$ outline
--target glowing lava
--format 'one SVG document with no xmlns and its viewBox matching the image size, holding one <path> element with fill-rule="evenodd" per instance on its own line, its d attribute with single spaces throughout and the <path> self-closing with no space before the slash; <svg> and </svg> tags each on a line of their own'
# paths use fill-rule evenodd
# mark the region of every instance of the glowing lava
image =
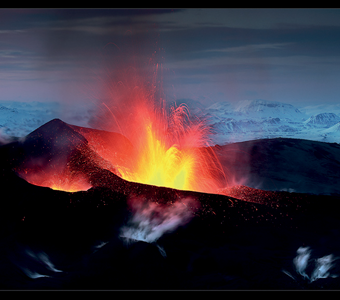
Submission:
<svg viewBox="0 0 340 300">
<path fill-rule="evenodd" d="M 51 184 L 46 184 L 46 186 L 47 186 L 54 190 L 66 191 L 70 192 L 74 192 L 87 190 L 92 187 L 86 182 L 75 181 L 71 181 L 67 179 L 65 180 L 66 179 L 57 178 L 56 180 L 52 180 Z"/>
<path fill-rule="evenodd" d="M 157 81 L 158 63 L 153 74 L 149 76 L 140 76 L 136 68 L 128 68 L 117 76 L 112 76 L 104 81 L 107 83 L 107 94 L 101 97 L 107 99 L 101 107 L 102 113 L 97 115 L 97 120 L 93 120 L 92 127 L 104 129 L 113 132 L 117 132 L 128 138 L 133 146 L 133 150 L 126 160 L 118 162 L 108 156 L 104 158 L 109 160 L 117 169 L 124 180 L 171 188 L 204 192 L 216 193 L 221 184 L 219 180 L 225 176 L 216 155 L 209 145 L 209 129 L 205 122 L 191 115 L 187 107 L 183 105 L 169 107 L 162 96 L 162 81 Z M 89 143 L 90 147 L 98 153 L 96 143 Z"/>
<path fill-rule="evenodd" d="M 198 120 L 192 121 L 187 107 L 182 105 L 176 108 L 172 107 L 169 114 L 164 107 L 158 109 L 151 106 L 149 107 L 142 104 L 136 104 L 139 109 L 139 113 L 136 117 L 138 121 L 134 120 L 131 124 L 139 124 L 135 127 L 124 128 L 124 122 L 118 126 L 134 137 L 134 151 L 123 165 L 118 165 L 111 161 L 117 168 L 123 179 L 130 181 L 159 186 L 184 190 L 189 190 L 216 193 L 218 187 L 217 176 L 222 172 L 218 162 L 211 148 L 207 147 L 208 137 L 209 132 L 203 121 Z"/>
<path fill-rule="evenodd" d="M 117 168 L 124 179 L 136 182 L 179 189 L 191 190 L 198 189 L 197 180 L 198 174 L 195 174 L 200 159 L 199 155 L 195 149 L 189 145 L 180 145 L 184 143 L 178 139 L 175 143 L 170 140 L 174 139 L 168 134 L 160 134 L 158 126 L 163 128 L 161 119 L 157 125 L 149 119 L 142 125 L 143 139 L 140 144 L 137 156 L 130 170 L 123 168 Z M 183 132 L 184 135 L 189 133 Z"/>
<path fill-rule="evenodd" d="M 92 187 L 91 186 L 86 178 L 81 174 L 73 174 L 70 172 L 59 172 L 55 170 L 54 171 L 50 170 L 51 171 L 29 172 L 21 173 L 21 176 L 25 178 L 25 180 L 32 184 L 44 187 L 48 187 L 54 190 L 57 190 L 71 192 L 85 191 Z"/>
<path fill-rule="evenodd" d="M 65 132 L 71 128 L 78 134 L 70 133 L 71 145 L 74 137 L 89 147 L 90 151 L 96 155 L 84 156 L 82 160 L 89 160 L 97 166 L 110 171 L 128 181 L 177 189 L 213 193 L 218 193 L 218 189 L 222 187 L 220 181 L 224 176 L 223 170 L 213 150 L 209 146 L 209 129 L 204 122 L 195 117 L 191 116 L 187 107 L 183 105 L 168 107 L 162 97 L 161 84 L 157 84 L 157 76 L 158 64 L 152 76 L 139 76 L 135 68 L 122 69 L 126 72 L 119 74 L 118 79 L 110 76 L 105 83 L 105 92 L 100 98 L 108 99 L 99 108 L 103 110 L 94 117 L 90 126 L 97 129 L 88 129 L 70 125 Z M 37 174 L 27 174 L 23 176 L 26 180 L 36 185 L 45 186 L 58 190 L 71 191 L 87 190 L 90 186 L 86 179 L 87 175 L 85 170 L 73 174 L 71 169 L 64 172 L 58 172 L 58 166 L 50 172 L 39 170 Z M 79 162 L 76 169 L 83 164 Z M 151 77 L 151 82 L 146 80 Z"/>
</svg>

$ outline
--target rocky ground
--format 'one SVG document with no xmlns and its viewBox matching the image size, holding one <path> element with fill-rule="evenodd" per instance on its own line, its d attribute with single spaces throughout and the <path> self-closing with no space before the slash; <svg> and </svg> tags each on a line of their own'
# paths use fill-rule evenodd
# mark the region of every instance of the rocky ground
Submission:
<svg viewBox="0 0 340 300">
<path fill-rule="evenodd" d="M 221 194 L 210 194 L 176 190 L 127 182 L 103 167 L 103 160 L 85 159 L 88 155 L 96 155 L 86 148 L 86 141 L 78 133 L 64 153 L 72 164 L 73 171 L 85 172 L 92 186 L 88 191 L 66 192 L 33 185 L 18 176 L 18 167 L 24 163 L 32 168 L 32 156 L 44 153 L 47 160 L 52 160 L 60 145 L 65 147 L 65 143 L 57 143 L 55 137 L 75 135 L 57 120 L 60 127 L 51 137 L 38 130 L 24 141 L 7 144 L 0 147 L 0 183 L 2 194 L 0 217 L 0 288 L 4 290 L 40 289 L 59 290 L 254 290 L 339 289 L 340 217 L 337 208 L 340 197 L 336 195 L 316 195 L 305 193 L 268 191 L 242 186 L 220 190 Z M 285 153 L 287 147 L 294 148 L 293 141 L 275 141 L 277 153 Z M 253 145 L 253 154 L 257 159 L 267 157 L 262 150 L 274 149 L 269 146 L 255 150 Z M 334 157 L 324 154 L 323 162 Z M 334 146 L 327 145 L 330 154 Z M 34 146 L 38 139 L 40 147 Z M 313 149 L 319 150 L 317 143 Z"/>
</svg>

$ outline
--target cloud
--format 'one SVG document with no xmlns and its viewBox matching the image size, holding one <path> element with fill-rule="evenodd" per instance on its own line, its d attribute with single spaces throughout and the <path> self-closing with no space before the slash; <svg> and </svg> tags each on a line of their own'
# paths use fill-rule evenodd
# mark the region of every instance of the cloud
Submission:
<svg viewBox="0 0 340 300">
<path fill-rule="evenodd" d="M 244 52 L 248 52 L 264 50 L 271 49 L 281 49 L 288 45 L 289 45 L 293 44 L 288 42 L 289 43 L 274 43 L 254 44 L 234 47 L 220 48 L 212 49 L 202 50 L 202 52 L 220 52 L 229 53 L 238 52 L 236 53 Z"/>
<path fill-rule="evenodd" d="M 23 55 L 26 53 L 24 52 L 19 50 L 13 49 L 14 50 L 8 49 L 6 50 L 0 50 L 0 57 L 7 58 L 15 58 L 21 55 Z"/>
<path fill-rule="evenodd" d="M 15 81 L 39 82 L 42 87 L 37 89 L 44 90 L 43 84 L 62 84 L 67 81 L 71 84 L 82 82 L 90 86 L 91 76 L 117 67 L 117 62 L 127 66 L 133 65 L 133 60 L 143 63 L 148 61 L 151 57 L 155 60 L 164 56 L 163 66 L 176 74 L 163 83 L 168 86 L 178 82 L 195 92 L 195 87 L 202 83 L 231 81 L 246 90 L 253 90 L 252 84 L 257 84 L 258 77 L 268 81 L 268 85 L 282 88 L 273 94 L 282 94 L 283 89 L 292 93 L 298 81 L 305 85 L 298 86 L 301 91 L 313 90 L 313 96 L 319 81 L 321 94 L 322 85 L 325 92 L 336 94 L 336 88 L 330 88 L 339 76 L 340 22 L 340 10 L 300 10 L 204 9 L 165 10 L 151 9 L 22 9 L 0 10 L 0 78 L 7 84 L 13 85 Z M 29 94 L 23 90 L 23 97 Z M 259 90 L 259 97 L 264 97 Z M 19 89 L 13 93 L 19 94 Z"/>
<path fill-rule="evenodd" d="M 119 29 L 127 25 L 132 25 L 138 23 L 142 25 L 152 21 L 155 16 L 163 16 L 167 14 L 173 14 L 181 11 L 181 9 L 0 9 L 0 17 L 2 21 L 0 25 L 0 34 L 5 33 L 22 32 L 28 30 L 72 31 L 82 31 L 95 34 L 108 34 L 115 29 Z"/>
</svg>

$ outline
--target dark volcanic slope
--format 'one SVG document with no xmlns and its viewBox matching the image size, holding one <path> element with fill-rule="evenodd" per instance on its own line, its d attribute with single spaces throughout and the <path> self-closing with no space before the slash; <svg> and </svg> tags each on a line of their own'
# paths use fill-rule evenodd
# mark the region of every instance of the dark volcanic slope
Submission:
<svg viewBox="0 0 340 300">
<path fill-rule="evenodd" d="M 275 289 L 328 288 L 337 289 L 340 283 L 338 278 L 331 277 L 310 282 L 295 271 L 293 263 L 298 248 L 305 245 L 312 247 L 314 257 L 322 257 L 329 254 L 340 256 L 340 219 L 336 208 L 339 199 L 333 197 L 300 195 L 296 194 L 290 200 L 290 192 L 280 196 L 280 202 L 275 205 L 266 205 L 238 200 L 226 196 L 182 191 L 127 182 L 110 172 L 93 166 L 90 170 L 96 187 L 84 192 L 68 193 L 32 185 L 17 176 L 8 167 L 5 160 L 1 160 L 0 188 L 7 197 L 2 199 L 0 214 L 0 289 Z M 141 221 L 148 223 L 153 219 L 166 218 L 168 209 L 176 208 L 176 203 L 184 203 L 192 219 L 161 236 L 156 242 L 134 241 L 121 238 L 121 229 L 125 226 L 136 226 L 131 220 L 136 211 L 129 203 L 131 196 L 147 207 L 154 205 L 165 208 L 163 217 L 159 210 Z M 338 275 L 339 269 L 336 264 L 332 269 L 332 274 Z M 1 158 L 6 154 L 0 146 Z M 194 201 L 188 206 L 188 197 Z M 50 277 L 33 277 L 40 274 Z M 283 270 L 295 278 L 288 276 Z"/>
<path fill-rule="evenodd" d="M 53 120 L 29 135 L 24 142 L 16 142 L 0 147 L 0 189 L 3 194 L 0 205 L 0 289 L 225 289 L 338 289 L 340 285 L 340 216 L 338 212 L 339 197 L 302 194 L 283 192 L 264 192 L 248 188 L 238 188 L 228 192 L 246 201 L 226 196 L 177 190 L 127 182 L 105 168 L 105 159 L 98 157 L 85 137 L 73 127 L 59 120 Z M 13 170 L 22 163 L 35 165 L 40 168 L 57 160 L 60 154 L 69 161 L 71 171 L 85 174 L 92 186 L 89 190 L 70 193 L 33 185 L 20 178 Z M 252 150 L 257 163 L 266 162 L 274 144 L 277 153 L 296 147 L 283 139 L 280 149 L 277 143 L 255 147 L 253 143 L 243 148 L 245 154 Z M 306 270 L 307 277 L 300 274 L 293 264 L 299 247 L 311 247 L 311 256 Z M 314 270 L 318 270 L 317 258 L 334 257 L 327 278 L 309 279 Z M 142 234 L 135 239 L 121 234 L 123 228 L 142 230 Z M 161 232 L 157 240 L 146 242 L 145 236 L 151 235 Z M 314 148 L 318 155 L 324 152 L 311 144 L 306 149 Z M 252 161 L 250 171 L 255 172 L 257 165 Z M 266 167 L 270 170 L 259 174 L 269 176 L 271 168 Z M 41 164 L 37 163 L 39 155 L 44 157 Z M 178 221 L 185 215 L 186 222 Z M 220 148 L 221 154 L 226 149 Z M 103 132 L 96 133 L 105 136 Z"/>
<path fill-rule="evenodd" d="M 276 138 L 250 141 L 213 147 L 221 163 L 227 178 L 226 186 L 236 184 L 271 191 L 278 191 L 283 190 L 304 193 L 325 194 L 340 193 L 340 144 L 295 139 Z M 13 165 L 23 168 L 44 166 L 44 168 L 65 165 L 74 154 L 76 149 L 84 148 L 82 152 L 84 158 L 84 153 L 102 167 L 116 173 L 114 166 L 108 161 L 113 161 L 119 165 L 127 162 L 135 150 L 128 139 L 120 134 L 70 125 L 56 119 L 42 126 L 27 136 L 23 142 L 16 142 L 3 146 L 8 148 Z"/>
<path fill-rule="evenodd" d="M 4 146 L 2 151 L 7 151 L 7 157 L 11 158 L 11 163 L 14 168 L 20 166 L 23 168 L 37 167 L 39 165 L 46 167 L 48 165 L 55 165 L 61 162 L 66 162 L 74 150 L 87 143 L 86 139 L 80 134 L 70 128 L 69 125 L 58 119 L 54 119 L 40 127 L 19 141 L 8 144 Z"/>
<path fill-rule="evenodd" d="M 15 170 L 18 174 L 27 180 L 43 186 L 44 178 L 48 179 L 52 174 L 59 174 L 60 177 L 67 177 L 76 181 L 79 176 L 87 177 L 96 168 L 103 168 L 117 174 L 115 167 L 108 159 L 113 159 L 118 163 L 125 159 L 127 159 L 132 150 L 132 145 L 125 137 L 119 134 L 84 128 L 68 124 L 58 119 L 54 119 L 38 128 L 23 139 L 2 146 L 3 159 L 11 169 Z"/>
<path fill-rule="evenodd" d="M 58 119 L 54 119 L 43 125 L 25 137 L 24 139 L 4 145 L 3 149 L 7 149 L 12 165 L 16 167 L 20 166 L 22 168 L 41 166 L 45 167 L 51 165 L 66 164 L 77 149 L 85 148 L 90 146 L 88 150 L 96 151 L 105 159 L 110 155 L 116 155 L 120 160 L 125 158 L 131 152 L 133 147 L 127 138 L 117 133 L 115 133 L 81 127 L 68 124 Z"/>
<path fill-rule="evenodd" d="M 236 183 L 256 188 L 275 191 L 292 189 L 291 190 L 302 193 L 328 194 L 335 193 L 340 193 L 340 145 L 335 143 L 327 143 L 305 140 L 281 138 L 250 141 L 215 147 L 218 156 L 226 173 L 228 178 Z"/>
</svg>

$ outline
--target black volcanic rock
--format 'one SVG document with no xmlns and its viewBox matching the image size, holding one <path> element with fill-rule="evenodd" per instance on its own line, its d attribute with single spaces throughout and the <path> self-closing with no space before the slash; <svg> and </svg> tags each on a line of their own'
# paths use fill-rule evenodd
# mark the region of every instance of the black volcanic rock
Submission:
<svg viewBox="0 0 340 300">
<path fill-rule="evenodd" d="M 216 153 L 230 182 L 256 188 L 273 191 L 278 191 L 283 190 L 304 193 L 327 194 L 340 194 L 340 188 L 339 184 L 340 176 L 340 145 L 335 143 L 326 143 L 307 140 L 280 138 L 273 139 L 264 139 L 237 143 L 215 147 Z"/>
<path fill-rule="evenodd" d="M 3 152 L 11 169 L 15 170 L 19 174 L 25 178 L 28 176 L 29 181 L 32 177 L 35 183 L 43 182 L 44 178 L 58 173 L 60 177 L 67 177 L 71 180 L 77 180 L 77 176 L 82 176 L 90 181 L 94 178 L 93 173 L 99 168 L 107 169 L 116 174 L 118 174 L 114 166 L 108 161 L 96 153 L 90 145 L 88 141 L 80 132 L 87 134 L 86 128 L 70 125 L 58 119 L 54 119 L 40 127 L 19 141 L 7 144 L 2 147 Z M 129 143 L 127 139 L 119 135 L 119 141 L 114 133 L 101 132 L 101 135 L 111 136 L 111 144 L 117 143 L 116 149 L 122 143 Z M 112 135 L 116 138 L 112 142 Z M 98 180 L 94 179 L 94 184 Z M 32 176 L 36 173 L 36 177 Z"/>
<path fill-rule="evenodd" d="M 0 282 L 3 289 L 202 289 L 255 289 L 282 288 L 295 289 L 301 288 L 300 284 L 283 273 L 282 268 L 298 277 L 291 265 L 297 248 L 306 243 L 314 248 L 328 244 L 324 252 L 331 251 L 335 256 L 340 250 L 339 245 L 334 242 L 339 236 L 340 221 L 335 210 L 337 198 L 316 196 L 311 200 L 308 195 L 294 195 L 294 203 L 285 200 L 290 194 L 281 197 L 280 207 L 247 202 L 225 196 L 176 190 L 126 182 L 123 190 L 118 188 L 119 182 L 113 183 L 115 175 L 99 168 L 97 176 L 107 179 L 100 185 L 87 191 L 74 193 L 62 192 L 29 184 L 14 174 L 2 173 L 5 179 L 0 182 L 0 190 L 11 193 L 11 205 L 6 205 L 6 212 L 1 215 L 2 225 L 0 231 L 0 261 L 1 271 Z M 128 224 L 132 213 L 128 198 L 137 194 L 142 201 L 171 207 L 178 201 L 191 197 L 198 205 L 188 209 L 192 214 L 192 218 L 188 223 L 162 235 L 157 242 L 129 241 L 120 237 L 120 229 Z M 43 255 L 47 256 L 59 273 L 48 270 L 47 265 L 35 258 Z M 29 266 L 31 272 L 39 272 L 51 277 L 30 279 L 24 266 Z M 337 279 L 333 278 L 329 286 L 334 289 Z M 319 289 L 323 282 L 314 282 L 313 287 Z M 320 210 L 315 203 L 323 203 L 324 209 Z M 104 245 L 97 247 L 104 240 Z"/>
<path fill-rule="evenodd" d="M 57 165 L 61 163 L 65 164 L 74 150 L 87 143 L 86 139 L 81 135 L 75 131 L 62 121 L 58 119 L 54 119 L 35 130 L 19 141 L 4 146 L 7 148 L 11 148 L 9 155 L 12 154 L 12 163 L 15 167 L 26 168 L 33 168 L 41 166 L 44 167 L 47 165 Z"/>
</svg>

